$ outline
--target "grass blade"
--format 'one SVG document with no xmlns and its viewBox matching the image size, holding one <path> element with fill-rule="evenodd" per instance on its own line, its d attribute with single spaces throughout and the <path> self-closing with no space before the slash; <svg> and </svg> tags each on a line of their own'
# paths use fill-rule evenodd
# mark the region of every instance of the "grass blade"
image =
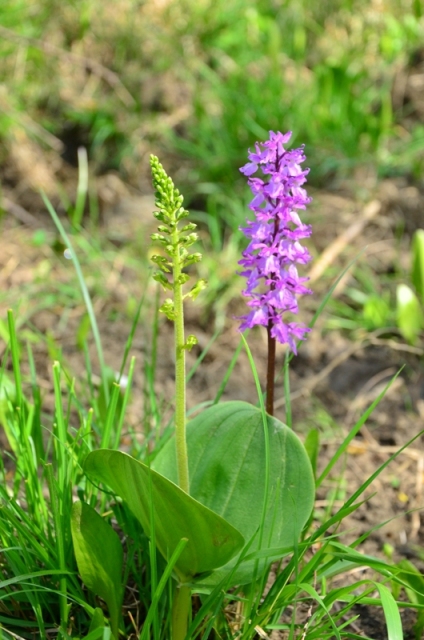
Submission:
<svg viewBox="0 0 424 640">
<path fill-rule="evenodd" d="M 83 298 L 90 320 L 91 327 L 96 347 L 101 373 L 103 390 L 107 403 L 109 399 L 109 391 L 103 350 L 94 309 L 82 271 L 80 264 L 71 242 L 54 208 L 45 193 L 41 192 L 44 203 L 50 214 L 61 236 L 64 243 L 68 249 L 76 272 Z"/>
<path fill-rule="evenodd" d="M 319 477 L 316 482 L 317 488 L 327 476 L 336 463 L 346 450 L 348 446 L 353 439 L 385 395 L 391 386 L 400 374 L 403 368 L 403 366 L 389 382 L 369 407 L 362 415 L 354 426 L 327 465 Z"/>
<path fill-rule="evenodd" d="M 386 621 L 388 636 L 388 640 L 403 640 L 403 636 L 402 625 L 398 607 L 389 589 L 383 584 L 376 583 L 375 585 L 379 593 Z"/>
</svg>

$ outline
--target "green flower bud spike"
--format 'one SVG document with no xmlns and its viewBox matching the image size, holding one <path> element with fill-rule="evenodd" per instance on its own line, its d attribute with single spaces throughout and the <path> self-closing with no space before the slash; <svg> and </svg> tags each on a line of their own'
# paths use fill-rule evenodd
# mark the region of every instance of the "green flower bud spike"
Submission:
<svg viewBox="0 0 424 640">
<path fill-rule="evenodd" d="M 152 234 L 151 239 L 160 245 L 162 253 L 151 257 L 157 268 L 153 277 L 168 293 L 172 290 L 173 298 L 167 298 L 159 310 L 175 325 L 175 367 L 176 403 L 175 416 L 176 446 L 179 486 L 189 494 L 189 479 L 186 434 L 185 352 L 198 342 L 192 334 L 185 340 L 184 329 L 183 300 L 188 297 L 195 298 L 206 285 L 204 280 L 198 281 L 184 294 L 183 287 L 191 277 L 182 269 L 200 261 L 202 257 L 199 253 L 189 253 L 188 249 L 199 237 L 193 232 L 196 227 L 195 223 L 187 223 L 185 220 L 189 214 L 183 207 L 183 198 L 155 155 L 151 155 L 150 162 L 156 199 L 155 203 L 157 210 L 154 214 L 160 223 L 158 227 L 158 233 Z"/>
</svg>

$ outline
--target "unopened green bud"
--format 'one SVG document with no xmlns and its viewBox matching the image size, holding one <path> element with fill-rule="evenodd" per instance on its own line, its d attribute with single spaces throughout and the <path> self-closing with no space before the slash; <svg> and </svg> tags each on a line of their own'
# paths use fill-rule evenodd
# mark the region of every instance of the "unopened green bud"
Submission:
<svg viewBox="0 0 424 640">
<path fill-rule="evenodd" d="M 182 228 L 181 229 L 181 233 L 188 232 L 188 231 L 192 231 L 197 228 L 197 225 L 194 223 L 188 223 L 187 225 Z"/>
<path fill-rule="evenodd" d="M 151 257 L 152 262 L 153 262 L 158 265 L 159 268 L 166 272 L 170 272 L 171 271 L 172 263 L 170 263 L 164 256 L 156 255 L 156 254 Z"/>
<path fill-rule="evenodd" d="M 154 211 L 153 214 L 155 218 L 163 222 L 166 222 L 166 216 L 164 212 L 162 211 Z"/>
<path fill-rule="evenodd" d="M 191 233 L 188 235 L 183 239 L 184 241 L 185 246 L 190 246 L 195 242 L 197 241 L 198 237 L 199 236 L 195 233 Z"/>
<path fill-rule="evenodd" d="M 202 259 L 202 254 L 198 253 L 194 253 L 190 255 L 188 255 L 185 259 L 185 263 L 184 261 L 185 266 L 186 266 L 200 262 Z"/>
<path fill-rule="evenodd" d="M 185 237 L 181 237 L 179 240 L 179 245 L 182 247 L 189 247 L 194 244 L 198 237 L 197 234 L 189 234 L 191 235 Z M 188 256 L 188 251 L 187 254 Z"/>
<path fill-rule="evenodd" d="M 163 245 L 165 246 L 168 244 L 169 240 L 162 235 L 158 233 L 154 233 L 152 234 L 151 235 L 151 240 L 154 242 L 158 242 Z"/>
<path fill-rule="evenodd" d="M 184 297 L 189 297 L 193 299 L 193 300 L 197 298 L 201 291 L 205 289 L 207 286 L 207 281 L 203 279 L 200 279 Z"/>
<path fill-rule="evenodd" d="M 172 285 L 167 279 L 163 272 L 155 272 L 153 275 L 153 279 L 162 285 L 162 287 L 166 290 L 172 290 Z"/>
<path fill-rule="evenodd" d="M 169 320 L 174 321 L 176 316 L 175 317 L 174 303 L 172 299 L 169 298 L 165 300 L 165 301 L 162 305 L 159 310 L 160 312 L 164 313 Z"/>
<path fill-rule="evenodd" d="M 187 217 L 188 217 L 189 213 L 188 211 L 182 208 L 177 212 L 177 216 L 176 214 L 177 221 L 179 221 Z"/>
<path fill-rule="evenodd" d="M 189 280 L 190 276 L 186 273 L 182 273 L 178 276 L 177 280 L 178 284 L 183 285 Z"/>
<path fill-rule="evenodd" d="M 198 342 L 198 339 L 193 335 L 189 335 L 186 340 L 183 348 L 186 350 L 190 351 L 194 345 L 195 346 Z"/>
</svg>

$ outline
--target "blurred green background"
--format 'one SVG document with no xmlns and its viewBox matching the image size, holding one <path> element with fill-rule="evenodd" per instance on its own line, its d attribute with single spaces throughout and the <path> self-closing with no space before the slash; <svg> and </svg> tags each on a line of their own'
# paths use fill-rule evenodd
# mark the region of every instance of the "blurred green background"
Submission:
<svg viewBox="0 0 424 640">
<path fill-rule="evenodd" d="M 421 180 L 424 158 L 424 9 L 422 0 L 194 0 L 3 0 L 0 7 L 0 162 L 3 184 L 12 185 L 25 160 L 38 175 L 32 181 L 47 189 L 52 180 L 64 181 L 67 166 L 77 164 L 77 147 L 87 146 L 91 172 L 97 176 L 114 170 L 129 184 L 144 191 L 148 183 L 148 156 L 152 151 L 160 156 L 193 205 L 234 228 L 240 223 L 234 196 L 244 192 L 244 180 L 237 170 L 245 161 L 247 147 L 266 137 L 269 129 L 294 132 L 293 144 L 305 143 L 312 182 L 319 187 L 354 175 L 360 166 L 378 177 L 406 175 L 412 180 Z"/>
</svg>

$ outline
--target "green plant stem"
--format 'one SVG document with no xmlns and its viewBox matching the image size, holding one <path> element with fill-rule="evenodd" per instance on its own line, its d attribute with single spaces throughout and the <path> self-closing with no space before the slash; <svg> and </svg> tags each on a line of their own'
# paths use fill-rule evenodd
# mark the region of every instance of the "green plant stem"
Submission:
<svg viewBox="0 0 424 640">
<path fill-rule="evenodd" d="M 189 610 L 191 602 L 191 594 L 190 587 L 186 586 L 177 586 L 174 595 L 172 614 L 172 640 L 185 640 L 187 634 Z"/>
<path fill-rule="evenodd" d="M 267 380 L 266 389 L 266 410 L 269 415 L 274 416 L 274 395 L 275 373 L 276 340 L 271 335 L 272 324 L 270 320 L 267 326 L 268 348 Z"/>
<path fill-rule="evenodd" d="M 180 249 L 177 243 L 178 237 L 176 228 L 173 234 L 176 248 L 176 254 L 173 263 L 173 282 L 175 321 L 174 319 L 175 330 L 175 383 L 176 403 L 175 418 L 176 440 L 176 449 L 179 487 L 189 494 L 189 480 L 188 459 L 186 439 L 186 412 L 185 347 L 184 328 L 183 297 L 181 279 L 182 275 Z"/>
</svg>

